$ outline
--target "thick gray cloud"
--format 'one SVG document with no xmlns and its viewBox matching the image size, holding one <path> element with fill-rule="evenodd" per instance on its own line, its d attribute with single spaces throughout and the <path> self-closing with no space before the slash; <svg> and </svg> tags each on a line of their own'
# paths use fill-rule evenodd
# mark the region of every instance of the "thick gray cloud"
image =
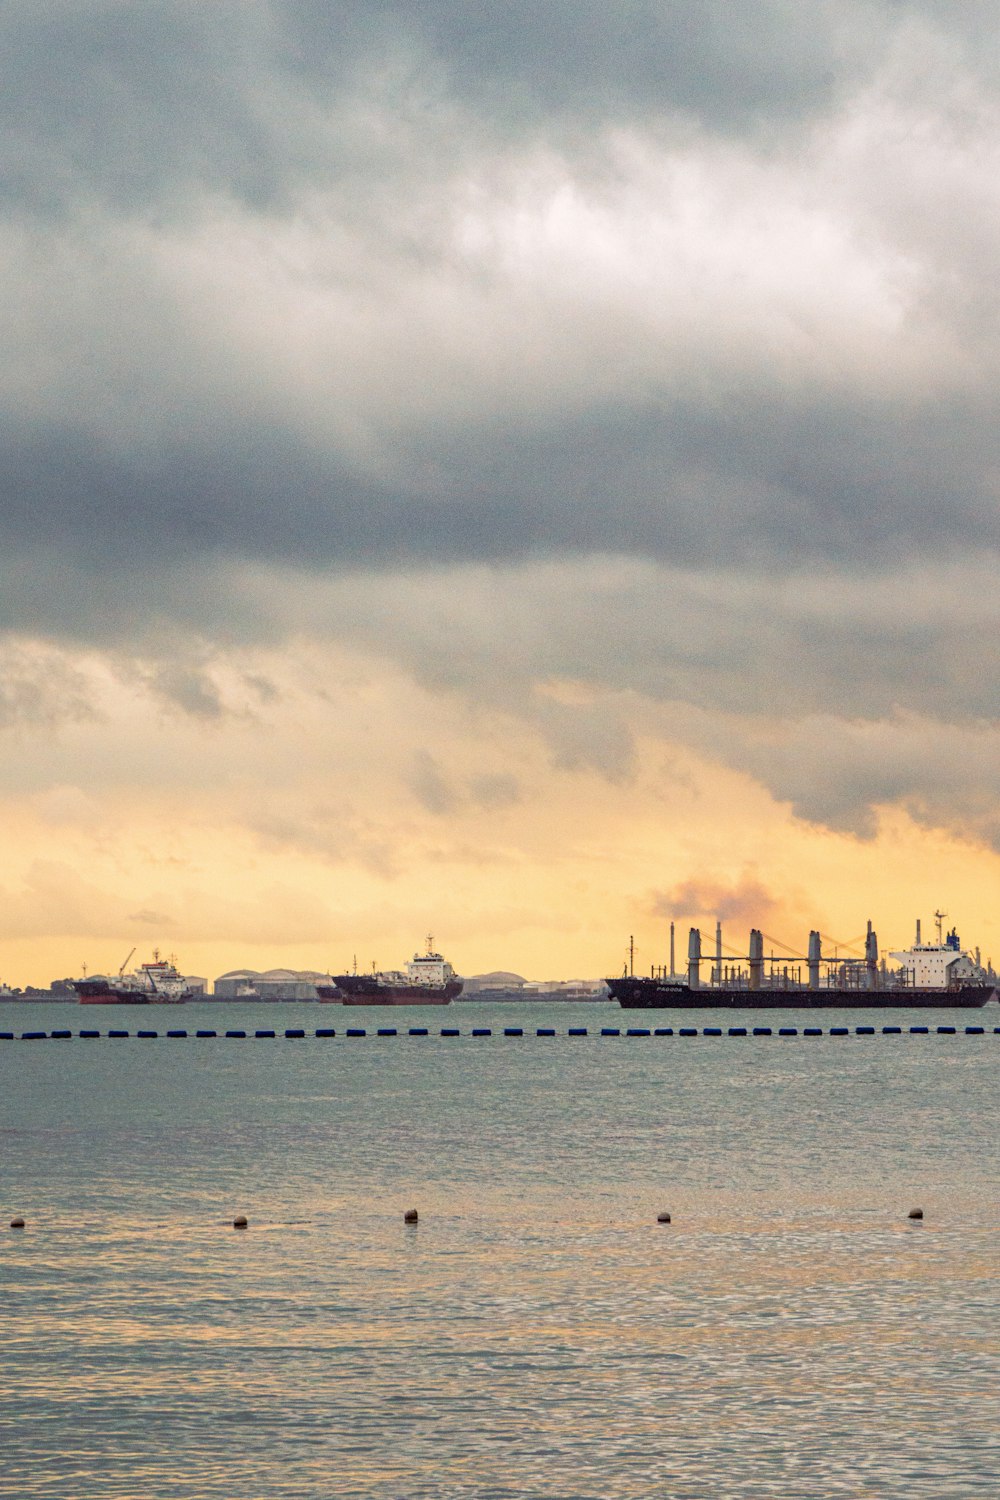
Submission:
<svg viewBox="0 0 1000 1500">
<path fill-rule="evenodd" d="M 352 565 L 621 549 L 702 564 L 728 550 L 750 565 L 838 556 L 854 563 L 966 540 L 997 547 L 996 348 L 983 323 L 995 310 L 996 239 L 981 195 L 996 196 L 997 97 L 971 45 L 989 24 L 985 7 L 762 3 L 746 18 L 718 4 L 504 6 L 472 18 L 464 5 L 28 4 L 7 13 L 5 89 L 7 435 L 0 478 L 5 546 L 59 546 L 84 567 L 213 553 Z M 762 138 L 760 122 L 780 118 L 783 132 Z"/>
<path fill-rule="evenodd" d="M 184 211 L 183 194 L 196 185 L 228 190 L 255 206 L 288 204 L 305 184 L 344 182 L 361 189 L 373 165 L 385 169 L 393 155 L 381 127 L 385 122 L 434 134 L 457 107 L 474 118 L 483 134 L 521 135 L 545 129 L 683 115 L 708 127 L 732 130 L 816 114 L 867 71 L 892 32 L 892 8 L 853 0 L 804 8 L 790 0 L 759 0 L 750 13 L 735 13 L 726 0 L 626 0 L 612 8 L 593 0 L 518 1 L 474 8 L 455 0 L 214 0 L 211 5 L 155 0 L 137 7 L 128 0 L 23 0 L 4 15 L 2 83 L 8 126 L 6 189 L 45 213 L 90 191 L 125 206 L 151 205 L 167 215 Z"/>
<path fill-rule="evenodd" d="M 444 2 L 22 0 L 0 20 L 0 412 L 0 630 L 98 644 L 172 706 L 206 722 L 226 711 L 211 671 L 217 656 L 311 631 L 394 659 L 451 691 L 502 700 L 534 721 L 558 765 L 629 777 L 640 702 L 673 704 L 689 738 L 712 740 L 684 706 L 729 716 L 731 755 L 811 818 L 861 829 L 880 800 L 903 801 L 927 819 L 969 816 L 993 838 L 976 796 L 920 758 L 892 715 L 997 719 L 1000 684 L 990 633 L 999 529 L 1000 21 L 992 4 L 935 0 L 763 0 L 751 7 L 672 0 L 476 7 Z M 430 751 L 413 772 L 413 795 L 438 810 L 517 799 L 516 782 L 450 786 Z M 15 664 L 0 695 L 4 721 L 45 716 L 44 688 Z M 623 693 L 618 705 L 565 704 L 532 691 L 547 676 Z M 754 722 L 767 702 L 808 725 L 764 749 Z M 877 747 L 842 724 L 896 722 Z M 992 785 L 990 751 L 967 762 Z"/>
</svg>

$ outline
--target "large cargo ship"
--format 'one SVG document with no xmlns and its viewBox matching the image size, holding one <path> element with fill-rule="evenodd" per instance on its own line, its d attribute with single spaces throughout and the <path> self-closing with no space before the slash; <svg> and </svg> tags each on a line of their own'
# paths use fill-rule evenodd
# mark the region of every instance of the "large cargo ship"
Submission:
<svg viewBox="0 0 1000 1500">
<path fill-rule="evenodd" d="M 700 930 L 692 928 L 689 935 L 687 976 L 665 969 L 653 969 L 648 977 L 635 975 L 628 966 L 624 975 L 607 980 L 610 997 L 626 1009 L 899 1008 L 977 1008 L 998 997 L 995 975 L 963 949 L 955 929 L 943 938 L 938 914 L 938 942 L 922 943 L 919 922 L 913 947 L 889 953 L 895 968 L 879 963 L 877 937 L 869 921 L 863 960 L 823 957 L 819 932 L 810 932 L 806 983 L 796 976 L 794 965 L 782 964 L 776 977 L 773 956 L 766 979 L 762 932 L 751 930 L 745 973 L 741 964 L 728 968 L 722 961 L 721 930 L 717 925 L 717 950 L 709 984 L 701 983 L 702 956 Z"/>
<path fill-rule="evenodd" d="M 463 991 L 463 980 L 456 975 L 451 964 L 433 949 L 433 939 L 429 937 L 426 954 L 416 954 L 407 964 L 405 971 L 379 971 L 368 974 L 345 974 L 333 976 L 335 988 L 342 994 L 344 1005 L 447 1005 Z"/>
<path fill-rule="evenodd" d="M 200 991 L 190 987 L 172 962 L 161 958 L 158 950 L 154 950 L 153 959 L 140 965 L 138 970 L 125 974 L 125 964 L 113 979 L 106 976 L 87 977 L 72 982 L 81 1004 L 126 1005 L 179 1004 L 200 996 Z"/>
</svg>

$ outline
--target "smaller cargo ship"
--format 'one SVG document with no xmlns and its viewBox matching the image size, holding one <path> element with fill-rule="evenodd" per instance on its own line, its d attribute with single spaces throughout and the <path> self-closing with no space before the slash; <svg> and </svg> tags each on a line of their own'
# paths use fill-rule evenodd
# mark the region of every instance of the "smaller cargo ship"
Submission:
<svg viewBox="0 0 1000 1500">
<path fill-rule="evenodd" d="M 187 981 L 172 962 L 161 958 L 158 950 L 154 950 L 152 960 L 141 964 L 138 970 L 125 974 L 125 967 L 134 953 L 134 948 L 114 978 L 103 976 L 86 977 L 72 982 L 80 1004 L 132 1005 L 179 1004 L 201 996 L 199 991 L 188 986 Z"/>
<path fill-rule="evenodd" d="M 451 964 L 433 949 L 433 938 L 428 936 L 426 953 L 416 955 L 407 963 L 405 971 L 374 971 L 370 974 L 351 973 L 333 976 L 334 985 L 342 996 L 344 1005 L 447 1005 L 463 991 L 463 981 L 456 974 Z"/>
</svg>

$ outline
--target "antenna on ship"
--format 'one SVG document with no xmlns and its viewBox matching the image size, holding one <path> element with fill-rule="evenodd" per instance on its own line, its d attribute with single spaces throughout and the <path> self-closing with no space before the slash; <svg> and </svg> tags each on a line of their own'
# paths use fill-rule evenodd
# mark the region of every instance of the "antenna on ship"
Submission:
<svg viewBox="0 0 1000 1500">
<path fill-rule="evenodd" d="M 943 931 L 942 924 L 947 914 L 937 909 L 934 914 L 937 930 L 937 936 L 938 946 L 943 946 Z"/>
</svg>

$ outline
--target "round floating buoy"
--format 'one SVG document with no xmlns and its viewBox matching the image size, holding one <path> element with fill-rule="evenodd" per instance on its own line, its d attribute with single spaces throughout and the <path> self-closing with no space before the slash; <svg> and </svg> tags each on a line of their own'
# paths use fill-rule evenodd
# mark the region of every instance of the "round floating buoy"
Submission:
<svg viewBox="0 0 1000 1500">
<path fill-rule="evenodd" d="M 409 1209 L 404 1212 L 404 1223 L 418 1223 L 418 1211 L 415 1209 Z"/>
<path fill-rule="evenodd" d="M 25 1226 L 25 1221 L 23 1217 L 17 1216 L 10 1221 L 10 1227 L 14 1229 L 23 1229 Z"/>
<path fill-rule="evenodd" d="M 668 1224 L 672 1222 L 670 1213 L 665 1211 L 659 1213 L 657 1216 L 657 1222 L 663 1224 Z"/>
<path fill-rule="evenodd" d="M 924 1216 L 922 1208 L 914 1208 L 909 1211 L 908 1216 L 909 1220 L 922 1220 Z"/>
<path fill-rule="evenodd" d="M 248 1218 L 244 1215 L 237 1215 L 233 1221 L 233 1227 L 236 1229 L 244 1229 L 248 1227 Z"/>
</svg>

